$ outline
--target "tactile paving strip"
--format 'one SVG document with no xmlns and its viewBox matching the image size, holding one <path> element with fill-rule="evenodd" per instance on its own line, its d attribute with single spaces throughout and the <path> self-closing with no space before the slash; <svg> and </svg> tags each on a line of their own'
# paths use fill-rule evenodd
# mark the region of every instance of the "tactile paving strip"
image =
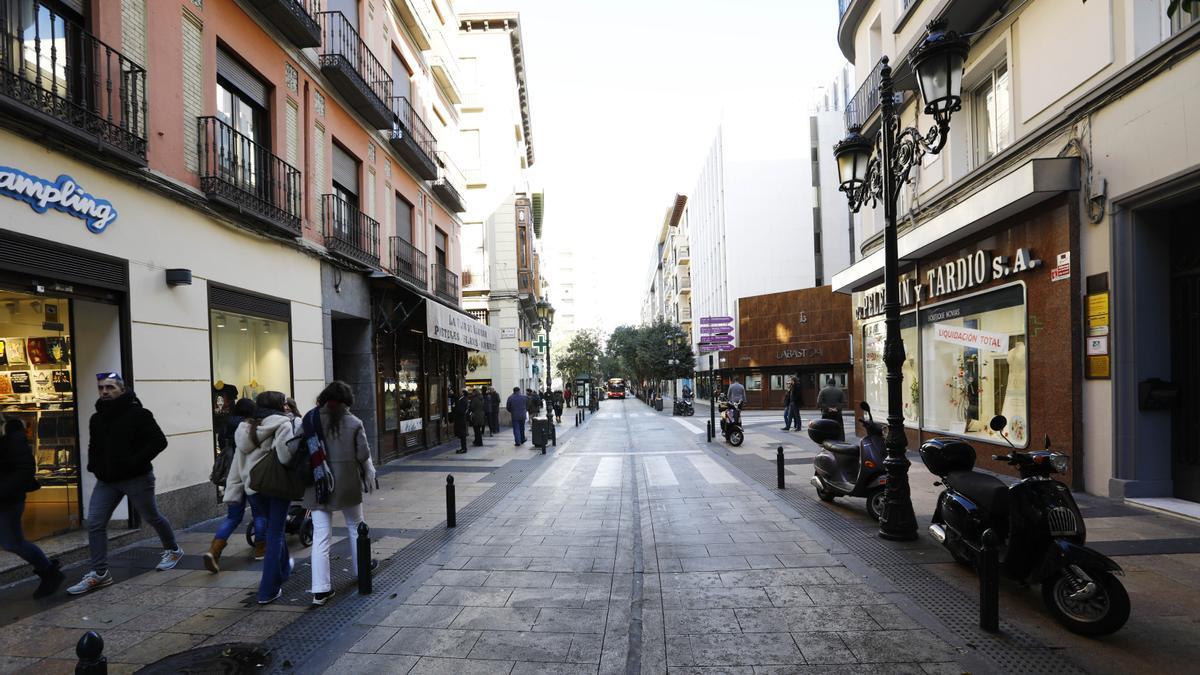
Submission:
<svg viewBox="0 0 1200 675">
<path fill-rule="evenodd" d="M 794 488 L 775 490 L 777 477 L 774 462 L 755 455 L 739 455 L 722 448 L 715 453 L 757 482 L 771 488 L 773 493 L 786 502 L 890 581 L 896 588 L 932 615 L 996 667 L 999 672 L 1016 673 L 1085 673 L 1057 650 L 1046 647 L 1032 636 L 1001 619 L 1001 633 L 989 634 L 978 627 L 979 611 L 977 599 L 951 586 L 936 576 L 894 544 L 885 543 L 874 532 L 820 505 Z M 809 485 L 805 476 L 801 481 L 804 486 Z"/>
</svg>

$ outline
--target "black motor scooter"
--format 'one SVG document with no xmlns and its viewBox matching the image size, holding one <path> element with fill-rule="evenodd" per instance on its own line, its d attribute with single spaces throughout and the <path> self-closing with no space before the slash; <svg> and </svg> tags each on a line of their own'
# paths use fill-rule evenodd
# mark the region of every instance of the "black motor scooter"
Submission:
<svg viewBox="0 0 1200 675">
<path fill-rule="evenodd" d="M 727 401 L 722 394 L 719 400 L 720 420 L 720 429 L 726 441 L 731 445 L 736 447 L 741 445 L 744 440 L 744 430 L 742 425 L 740 412 L 743 402 L 732 403 Z"/>
<path fill-rule="evenodd" d="M 885 500 L 887 475 L 883 465 L 885 446 L 882 425 L 875 423 L 867 402 L 862 400 L 860 406 L 867 416 L 859 420 L 867 434 L 856 444 L 841 442 L 845 435 L 842 421 L 825 418 L 809 421 L 807 433 L 810 439 L 822 446 L 822 451 L 814 460 L 814 475 L 810 482 L 816 489 L 820 500 L 831 502 L 837 497 L 865 497 L 868 515 L 878 521 L 882 512 Z"/>
<path fill-rule="evenodd" d="M 1074 633 L 1090 636 L 1108 635 L 1122 627 L 1130 614 L 1130 600 L 1121 582 L 1113 574 L 1124 574 L 1118 564 L 1102 554 L 1085 546 L 1086 534 L 1084 520 L 1068 487 L 1050 475 L 1067 472 L 1068 456 L 1050 451 L 1050 438 L 1046 437 L 1045 450 L 1028 452 L 1013 450 L 1008 454 L 992 457 L 1018 468 L 1021 480 L 1009 486 L 994 476 L 973 470 L 976 456 L 973 447 L 960 440 L 948 438 L 929 440 L 920 447 L 921 458 L 930 471 L 940 477 L 945 490 L 939 495 L 929 531 L 961 564 L 973 564 L 979 559 L 983 534 L 991 528 L 998 540 L 1003 574 L 1023 584 L 1041 584 L 1042 599 L 1056 620 Z M 989 426 L 1008 441 L 1004 416 L 993 417 Z"/>
<path fill-rule="evenodd" d="M 682 416 L 694 416 L 694 407 L 691 400 L 684 398 L 675 398 L 673 406 L 673 415 Z"/>
</svg>

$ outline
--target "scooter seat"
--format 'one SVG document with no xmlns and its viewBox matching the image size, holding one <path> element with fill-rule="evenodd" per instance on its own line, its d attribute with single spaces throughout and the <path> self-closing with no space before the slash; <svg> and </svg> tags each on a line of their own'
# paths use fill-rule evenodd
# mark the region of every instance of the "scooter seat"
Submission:
<svg viewBox="0 0 1200 675">
<path fill-rule="evenodd" d="M 834 454 L 850 456 L 857 456 L 859 452 L 859 447 L 855 444 L 833 441 L 826 441 L 822 443 L 822 447 Z"/>
<path fill-rule="evenodd" d="M 993 476 L 973 471 L 954 471 L 945 476 L 945 481 L 954 489 L 972 501 L 983 510 L 991 514 L 996 514 L 1001 512 L 1006 508 L 1008 487 L 1000 480 Z"/>
</svg>

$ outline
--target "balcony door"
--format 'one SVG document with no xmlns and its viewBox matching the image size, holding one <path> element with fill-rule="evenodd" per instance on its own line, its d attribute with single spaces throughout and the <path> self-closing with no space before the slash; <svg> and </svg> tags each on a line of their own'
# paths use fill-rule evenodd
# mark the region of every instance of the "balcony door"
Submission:
<svg viewBox="0 0 1200 675">
<path fill-rule="evenodd" d="M 4 32 L 0 69 L 16 73 L 54 95 L 93 110 L 96 96 L 94 59 L 87 48 L 85 8 L 82 0 L 59 2 L 47 2 L 43 0 L 10 0 L 0 5 L 4 12 L 0 17 L 0 26 L 10 26 Z"/>
<path fill-rule="evenodd" d="M 357 31 L 359 30 L 358 0 L 326 0 L 326 5 L 327 11 L 340 12 L 344 15 L 349 25 Z"/>
<path fill-rule="evenodd" d="M 392 79 L 392 96 L 397 97 L 403 97 L 411 103 L 411 81 L 412 73 L 402 58 L 397 52 L 393 51 L 391 71 Z"/>
<path fill-rule="evenodd" d="M 333 193 L 337 198 L 334 203 L 335 209 L 331 224 L 336 238 L 359 245 L 358 239 L 353 235 L 357 230 L 358 217 L 360 205 L 359 190 L 359 161 L 339 145 L 333 144 Z"/>
<path fill-rule="evenodd" d="M 270 189 L 271 178 L 267 173 L 271 165 L 270 158 L 267 108 L 268 104 L 268 87 L 224 49 L 217 49 L 216 116 L 221 123 L 212 141 L 216 146 L 219 167 L 223 179 L 267 201 L 271 201 Z"/>
<path fill-rule="evenodd" d="M 437 229 L 435 242 L 436 256 L 436 263 L 444 270 L 447 266 L 447 235 L 439 229 Z"/>
</svg>

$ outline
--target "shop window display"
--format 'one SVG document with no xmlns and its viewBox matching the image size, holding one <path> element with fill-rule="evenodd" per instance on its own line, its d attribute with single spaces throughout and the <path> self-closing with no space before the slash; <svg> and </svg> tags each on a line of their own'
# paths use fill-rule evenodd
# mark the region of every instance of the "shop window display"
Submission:
<svg viewBox="0 0 1200 675">
<path fill-rule="evenodd" d="M 924 400 L 923 425 L 927 429 L 999 441 L 998 435 L 987 426 L 993 416 L 1003 414 L 1010 420 L 1007 429 L 1011 441 L 1020 448 L 1028 444 L 1025 286 L 1013 285 L 982 294 L 921 309 L 921 351 L 924 379 L 921 389 Z"/>
<path fill-rule="evenodd" d="M 22 525 L 27 537 L 33 540 L 80 526 L 79 483 L 79 457 L 72 343 L 70 333 L 71 305 L 69 300 L 0 291 L 0 409 L 6 418 L 22 420 L 35 456 L 37 481 L 41 489 L 28 494 Z"/>
<path fill-rule="evenodd" d="M 746 375 L 744 384 L 747 391 L 762 391 L 762 375 L 758 374 L 749 374 Z"/>
<path fill-rule="evenodd" d="M 212 380 L 211 400 L 214 419 L 214 433 L 220 435 L 224 421 L 238 398 L 254 398 L 264 391 L 273 390 L 290 394 L 292 388 L 289 326 L 287 322 L 214 309 L 210 313 L 211 324 Z"/>
<path fill-rule="evenodd" d="M 420 376 L 419 361 L 415 358 L 403 358 L 399 360 L 395 377 L 384 380 L 384 418 L 385 430 L 390 431 L 398 430 L 402 433 L 418 431 L 423 427 L 420 397 Z M 418 444 L 419 438 L 414 437 L 406 440 L 406 447 Z"/>
<path fill-rule="evenodd" d="M 888 411 L 886 365 L 883 360 L 886 329 L 884 319 L 863 325 L 863 367 L 864 387 L 863 398 L 877 411 Z M 920 380 L 918 372 L 918 336 L 915 313 L 910 312 L 900 317 L 901 338 L 904 343 L 906 355 L 902 368 L 902 409 L 905 425 L 916 427 L 919 421 L 921 401 Z M 822 378 L 821 387 L 826 382 Z M 846 388 L 842 379 L 841 386 Z"/>
</svg>

